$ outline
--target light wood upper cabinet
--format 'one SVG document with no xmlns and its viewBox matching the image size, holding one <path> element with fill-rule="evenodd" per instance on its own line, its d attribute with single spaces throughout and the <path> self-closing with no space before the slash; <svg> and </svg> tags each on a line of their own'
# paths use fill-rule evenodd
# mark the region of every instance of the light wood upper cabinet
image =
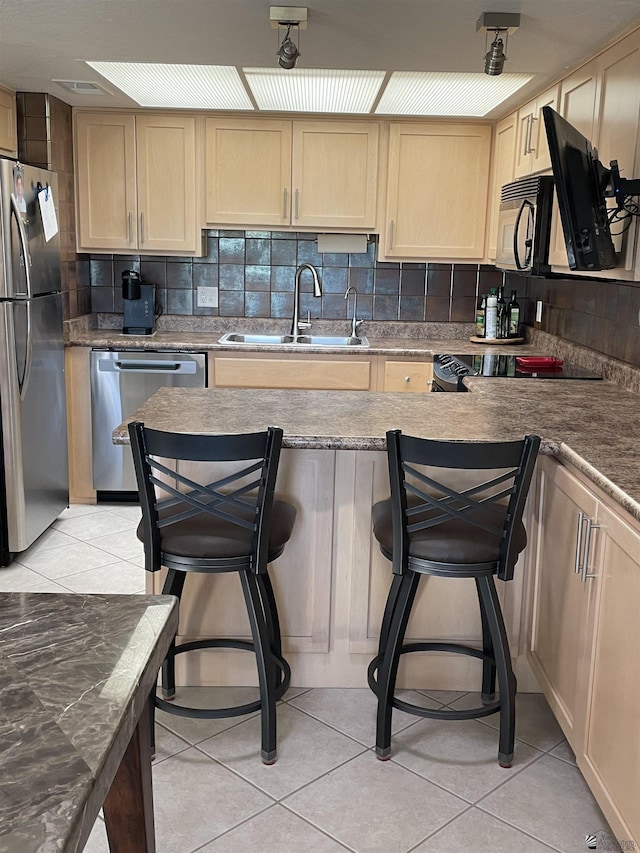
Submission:
<svg viewBox="0 0 640 853">
<path fill-rule="evenodd" d="M 514 176 L 518 178 L 534 173 L 549 170 L 551 166 L 543 118 L 541 113 L 543 106 L 550 106 L 557 111 L 559 86 L 555 85 L 519 110 L 518 117 L 516 152 L 514 168 Z"/>
<path fill-rule="evenodd" d="M 379 128 L 376 123 L 353 122 L 308 122 L 296 121 L 293 125 L 293 156 L 292 175 L 293 197 L 292 224 L 296 225 L 344 228 L 375 228 Z"/>
<path fill-rule="evenodd" d="M 259 119 L 208 118 L 205 125 L 206 143 L 206 221 L 212 225 L 225 225 L 298 226 L 349 229 L 375 227 L 378 147 L 378 124 L 373 122 L 276 121 Z"/>
<path fill-rule="evenodd" d="M 497 235 L 501 188 L 514 180 L 514 168 L 516 149 L 516 138 L 518 122 L 518 114 L 514 113 L 497 123 L 494 130 L 493 143 L 490 193 L 488 201 L 487 242 L 487 258 L 495 262 L 497 247 Z"/>
<path fill-rule="evenodd" d="M 640 118 L 640 31 L 636 31 L 607 50 L 561 82 L 559 112 L 597 147 L 599 159 L 608 168 L 611 159 L 617 159 L 624 177 L 636 177 L 640 160 L 637 152 L 639 139 L 638 130 Z M 614 244 L 620 255 L 619 265 L 613 270 L 603 272 L 598 275 L 610 277 L 632 278 L 637 244 L 638 225 L 636 221 L 624 235 L 614 235 Z M 566 271 L 568 264 L 565 245 L 558 210 L 555 204 L 550 256 L 551 264 Z M 621 227 L 614 224 L 612 232 L 620 231 Z"/>
<path fill-rule="evenodd" d="M 136 157 L 138 200 L 138 245 L 142 251 L 196 251 L 198 244 L 199 224 L 196 217 L 195 168 L 195 120 L 190 117 L 137 115 L 136 120 Z"/>
<path fill-rule="evenodd" d="M 150 253 L 175 254 L 195 253 L 199 248 L 195 171 L 195 119 L 187 116 L 166 116 L 149 114 L 77 112 L 75 120 L 77 242 L 79 251 L 142 251 Z"/>
<path fill-rule="evenodd" d="M 16 110 L 16 101 L 14 93 L 1 87 L 0 88 L 0 151 L 4 154 L 15 156 L 17 152 L 17 133 Z"/>
<path fill-rule="evenodd" d="M 487 125 L 428 123 L 393 123 L 390 129 L 386 219 L 381 238 L 381 257 L 394 258 L 466 259 L 479 260 L 483 258 L 491 140 L 491 127 Z"/>
<path fill-rule="evenodd" d="M 206 221 L 210 224 L 281 226 L 290 222 L 291 174 L 291 122 L 259 119 L 207 118 L 205 124 L 205 142 Z"/>
</svg>

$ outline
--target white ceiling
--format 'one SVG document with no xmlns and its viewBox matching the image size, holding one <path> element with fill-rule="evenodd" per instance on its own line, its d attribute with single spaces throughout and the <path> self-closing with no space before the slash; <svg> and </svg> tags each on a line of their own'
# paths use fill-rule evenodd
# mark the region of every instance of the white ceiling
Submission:
<svg viewBox="0 0 640 853">
<path fill-rule="evenodd" d="M 86 64 L 85 60 L 110 60 L 212 65 L 276 66 L 279 32 L 271 28 L 269 18 L 270 0 L 41 0 L 0 0 L 0 82 L 18 91 L 48 92 L 74 106 L 135 107 L 135 102 L 117 90 Z M 483 33 L 476 33 L 475 23 L 482 12 L 521 12 L 521 27 L 509 38 L 505 71 L 534 73 L 533 80 L 488 117 L 502 115 L 640 21 L 640 0 L 309 0 L 308 28 L 300 33 L 300 67 L 381 70 L 481 72 L 486 41 Z M 57 79 L 100 82 L 113 95 L 73 95 L 52 80 Z M 302 5 L 302 0 L 290 3 L 280 0 L 279 5 Z"/>
</svg>

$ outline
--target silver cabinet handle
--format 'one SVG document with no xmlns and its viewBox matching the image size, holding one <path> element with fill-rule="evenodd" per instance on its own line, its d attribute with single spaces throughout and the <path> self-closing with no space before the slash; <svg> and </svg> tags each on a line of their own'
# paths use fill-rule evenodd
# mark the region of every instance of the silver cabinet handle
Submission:
<svg viewBox="0 0 640 853">
<path fill-rule="evenodd" d="M 409 376 L 405 376 L 404 378 L 404 382 L 406 383 L 410 383 L 411 379 L 411 377 Z"/>
<path fill-rule="evenodd" d="M 581 580 L 584 584 L 589 579 L 597 578 L 597 573 L 588 573 L 588 566 L 591 541 L 591 531 L 595 529 L 599 529 L 599 525 L 593 523 L 590 518 L 586 518 L 585 544 L 584 549 L 584 560 L 581 569 Z"/>
<path fill-rule="evenodd" d="M 128 239 L 129 243 L 133 243 L 132 221 L 133 217 L 131 212 L 129 212 L 128 215 Z"/>
<path fill-rule="evenodd" d="M 389 250 L 393 249 L 394 237 L 394 220 L 390 220 L 389 225 Z"/>
<path fill-rule="evenodd" d="M 531 120 L 532 116 L 528 114 L 527 119 L 527 127 L 525 135 L 524 152 L 525 156 L 529 154 L 529 145 L 531 130 Z"/>
<path fill-rule="evenodd" d="M 288 220 L 288 189 L 285 187 L 283 191 L 283 220 Z"/>
<path fill-rule="evenodd" d="M 295 219 L 298 220 L 299 218 L 299 190 L 300 189 L 296 188 L 295 193 L 295 199 L 294 203 L 295 209 Z"/>
<path fill-rule="evenodd" d="M 139 241 L 141 244 L 145 242 L 144 227 L 144 214 L 142 211 L 140 214 L 140 237 Z"/>
<path fill-rule="evenodd" d="M 537 117 L 532 115 L 530 118 L 529 128 L 529 145 L 527 153 L 531 154 L 536 152 L 536 148 L 532 146 L 533 130 L 534 123 L 538 121 Z"/>
<path fill-rule="evenodd" d="M 584 513 L 580 511 L 578 514 L 578 518 L 577 537 L 575 551 L 575 561 L 574 570 L 576 574 L 580 573 L 582 569 L 581 559 L 583 526 L 585 518 Z"/>
</svg>

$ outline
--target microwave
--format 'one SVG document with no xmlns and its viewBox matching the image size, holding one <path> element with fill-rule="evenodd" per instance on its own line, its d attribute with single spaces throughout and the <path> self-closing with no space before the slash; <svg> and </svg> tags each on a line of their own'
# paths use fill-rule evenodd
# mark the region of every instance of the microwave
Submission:
<svg viewBox="0 0 640 853">
<path fill-rule="evenodd" d="M 552 204 L 554 188 L 554 179 L 550 176 L 534 175 L 519 179 L 502 187 L 499 210 L 496 252 L 496 268 L 525 275 L 544 276 L 550 272 L 549 255 Z"/>
</svg>

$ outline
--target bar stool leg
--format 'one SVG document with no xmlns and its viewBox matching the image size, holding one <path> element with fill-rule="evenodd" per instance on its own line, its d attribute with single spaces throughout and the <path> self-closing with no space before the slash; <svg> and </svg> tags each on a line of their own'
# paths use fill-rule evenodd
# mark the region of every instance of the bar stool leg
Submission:
<svg viewBox="0 0 640 853">
<path fill-rule="evenodd" d="M 255 574 L 242 570 L 240 577 L 250 622 L 256 658 L 261 702 L 261 735 L 262 743 L 261 756 L 264 764 L 274 764 L 277 758 L 276 745 L 276 667 L 270 643 L 269 633 L 262 606 L 258 582 Z"/>
<path fill-rule="evenodd" d="M 495 697 L 496 670 L 494 662 L 490 661 L 485 658 L 483 661 L 481 700 L 483 704 L 489 704 L 494 701 Z M 481 616 L 482 632 L 483 654 L 492 659 L 494 658 L 494 652 L 492 639 L 480 589 L 479 578 L 475 578 Z"/>
<path fill-rule="evenodd" d="M 169 700 L 175 698 L 175 658 L 172 653 L 175 649 L 175 637 L 174 637 L 169 648 L 168 654 L 163 662 L 162 667 L 161 689 L 163 698 Z M 171 569 L 169 569 L 163 587 L 162 594 L 173 595 L 180 599 L 183 591 L 186 575 L 182 572 Z"/>
<path fill-rule="evenodd" d="M 507 768 L 512 766 L 514 749 L 515 729 L 515 708 L 516 680 L 512 668 L 508 640 L 493 576 L 484 576 L 477 579 L 493 643 L 500 698 L 499 765 Z"/>
<path fill-rule="evenodd" d="M 393 573 L 392 581 L 386 603 L 382 621 L 378 649 L 378 655 L 383 656 L 387 644 L 390 626 L 395 610 L 402 581 L 403 575 Z"/>
<path fill-rule="evenodd" d="M 271 581 L 268 573 L 255 575 L 257 582 L 269 637 L 270 646 L 275 656 L 281 659 L 282 651 L 281 634 L 277 607 Z M 278 667 L 276 667 L 276 686 L 278 686 L 283 682 L 284 675 Z"/>
<path fill-rule="evenodd" d="M 408 571 L 399 577 L 401 583 L 395 584 L 395 577 L 390 592 L 395 598 L 382 660 L 378 669 L 377 690 L 378 702 L 376 736 L 376 754 L 379 759 L 386 760 L 391 756 L 391 730 L 393 703 L 398 666 L 406 629 L 420 578 L 418 573 Z"/>
</svg>

